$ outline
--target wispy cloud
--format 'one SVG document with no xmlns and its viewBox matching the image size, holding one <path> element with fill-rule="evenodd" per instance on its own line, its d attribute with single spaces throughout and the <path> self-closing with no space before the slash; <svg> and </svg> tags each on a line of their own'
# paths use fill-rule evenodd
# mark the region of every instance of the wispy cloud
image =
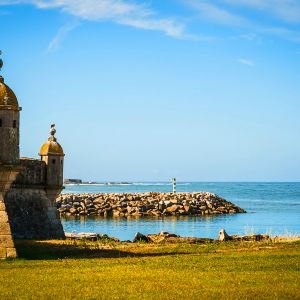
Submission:
<svg viewBox="0 0 300 300">
<path fill-rule="evenodd" d="M 59 47 L 59 46 L 67 34 L 68 33 L 74 29 L 79 25 L 79 22 L 77 21 L 74 22 L 66 24 L 59 29 L 56 35 L 50 42 L 47 49 L 48 52 L 52 52 L 58 49 Z"/>
<path fill-rule="evenodd" d="M 243 34 L 239 35 L 239 38 L 242 39 L 252 41 L 256 39 L 257 39 L 257 35 L 253 33 L 249 33 L 247 34 Z"/>
<path fill-rule="evenodd" d="M 249 34 L 241 34 L 234 37 L 235 39 L 256 40 L 260 40 L 260 36 L 272 36 L 298 43 L 300 42 L 300 31 L 294 26 L 300 24 L 300 0 L 216 0 L 212 1 L 206 0 L 180 0 L 185 4 L 193 8 L 196 12 L 200 12 L 201 18 L 209 20 L 214 23 L 229 26 L 236 29 L 249 31 L 253 33 Z M 264 16 L 273 18 L 273 24 L 276 26 L 270 26 L 268 22 L 264 22 Z M 249 14 L 249 9 L 251 9 L 255 14 Z M 267 18 L 269 22 L 271 20 Z"/>
<path fill-rule="evenodd" d="M 248 59 L 243 58 L 239 58 L 237 61 L 241 64 L 246 65 L 250 67 L 254 66 L 254 65 L 253 61 L 252 61 Z"/>
<path fill-rule="evenodd" d="M 287 22 L 296 23 L 300 23 L 300 0 L 223 0 L 223 2 L 233 5 L 239 6 L 243 6 L 251 8 L 262 11 L 275 17 Z"/>
<path fill-rule="evenodd" d="M 188 38 L 188 35 L 184 33 L 185 31 L 185 26 L 181 24 L 177 24 L 175 20 L 169 19 L 150 19 L 136 18 L 138 19 L 130 18 L 121 18 L 121 19 L 117 21 L 117 23 L 134 27 L 142 29 L 163 31 L 166 35 L 177 38 L 181 39 Z"/>
<path fill-rule="evenodd" d="M 273 36 L 277 36 L 296 43 L 300 43 L 300 32 L 282 27 L 269 27 L 271 28 L 266 28 L 260 29 L 261 32 L 273 35 Z"/>
<path fill-rule="evenodd" d="M 202 18 L 209 19 L 215 22 L 230 25 L 242 25 L 247 23 L 248 21 L 242 17 L 234 14 L 224 8 L 212 3 L 212 1 L 200 0 L 186 0 L 185 3 L 197 10 L 201 15 Z"/>
<path fill-rule="evenodd" d="M 226 31 L 222 32 L 223 38 L 234 39 L 241 39 L 251 41 L 261 41 L 263 37 L 268 36 L 287 40 L 296 43 L 300 43 L 300 34 L 298 24 L 300 24 L 300 0 L 179 0 L 193 11 L 190 16 L 183 17 L 178 16 L 167 16 L 161 14 L 150 6 L 151 1 L 147 0 L 0 0 L 0 6 L 10 5 L 25 4 L 32 5 L 40 9 L 55 9 L 73 16 L 79 20 L 98 21 L 106 21 L 145 30 L 159 31 L 168 36 L 178 39 L 186 39 L 193 40 L 208 41 L 217 39 L 210 30 L 208 36 L 198 33 L 194 35 L 188 33 L 186 27 L 189 23 L 191 19 L 194 20 L 195 14 L 198 21 L 204 20 L 236 30 L 231 32 L 226 37 Z M 62 27 L 49 45 L 48 50 L 53 51 L 57 48 L 68 32 L 77 27 L 69 24 Z M 264 16 L 271 16 L 274 22 L 270 27 L 270 18 L 265 18 L 269 21 L 264 21 Z M 253 13 L 249 14 L 249 8 Z M 237 35 L 232 37 L 233 33 Z"/>
<path fill-rule="evenodd" d="M 185 32 L 185 25 L 171 18 L 164 18 L 158 17 L 155 11 L 154 11 L 144 4 L 138 4 L 132 1 L 118 0 L 14 0 L 10 1 L 4 0 L 0 0 L 0 5 L 26 4 L 30 4 L 42 9 L 58 9 L 82 20 L 97 21 L 102 21 L 104 20 L 146 30 L 151 30 L 160 31 L 171 37 L 178 38 L 188 38 Z M 51 47 L 55 47 L 56 43 L 71 29 L 67 26 L 61 29 L 56 39 Z"/>
</svg>

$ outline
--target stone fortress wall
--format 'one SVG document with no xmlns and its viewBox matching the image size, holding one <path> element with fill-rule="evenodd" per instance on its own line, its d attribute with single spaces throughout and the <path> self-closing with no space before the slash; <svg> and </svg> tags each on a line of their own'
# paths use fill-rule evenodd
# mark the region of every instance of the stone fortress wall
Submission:
<svg viewBox="0 0 300 300">
<path fill-rule="evenodd" d="M 63 188 L 62 183 L 57 183 L 57 185 L 49 185 L 49 180 L 54 179 L 49 177 L 49 166 L 44 160 L 40 160 L 27 158 L 20 158 L 18 164 L 14 165 L 5 165 L 0 163 L 0 258 L 16 257 L 17 253 L 14 244 L 14 239 L 61 239 L 65 237 L 63 229 L 56 206 L 55 200 Z"/>
<path fill-rule="evenodd" d="M 40 160 L 24 158 L 20 159 L 19 150 L 19 125 L 21 107 L 19 106 L 17 98 L 13 91 L 4 83 L 4 78 L 0 75 L 0 258 L 16 257 L 17 253 L 14 244 L 14 238 L 39 239 L 64 238 L 64 231 L 56 207 L 55 201 L 63 188 L 63 170 L 64 154 L 62 149 L 55 136 L 55 124 L 51 125 L 50 135 L 47 142 L 42 145 L 40 152 Z M 0 58 L 0 70 L 3 64 Z"/>
<path fill-rule="evenodd" d="M 63 231 L 61 223 L 57 216 L 55 208 L 48 196 L 45 188 L 47 185 L 47 166 L 44 161 L 25 158 L 20 158 L 20 164 L 22 169 L 8 191 L 5 195 L 4 200 L 5 203 L 13 238 L 47 239 L 48 238 L 63 238 Z"/>
</svg>

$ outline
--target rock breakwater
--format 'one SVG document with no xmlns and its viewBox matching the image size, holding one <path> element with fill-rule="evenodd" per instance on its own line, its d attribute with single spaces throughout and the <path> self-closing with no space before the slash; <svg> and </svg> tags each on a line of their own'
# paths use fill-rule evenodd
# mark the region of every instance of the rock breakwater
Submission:
<svg viewBox="0 0 300 300">
<path fill-rule="evenodd" d="M 127 217 L 134 216 L 138 217 L 147 216 L 193 216 L 216 215 L 240 213 L 246 213 L 243 209 L 230 202 L 229 202 L 215 194 L 207 192 L 183 193 L 169 193 L 150 192 L 146 193 L 125 193 L 119 194 L 115 193 L 111 194 L 62 194 L 56 199 L 57 208 L 61 216 L 91 216 L 114 217 Z"/>
</svg>

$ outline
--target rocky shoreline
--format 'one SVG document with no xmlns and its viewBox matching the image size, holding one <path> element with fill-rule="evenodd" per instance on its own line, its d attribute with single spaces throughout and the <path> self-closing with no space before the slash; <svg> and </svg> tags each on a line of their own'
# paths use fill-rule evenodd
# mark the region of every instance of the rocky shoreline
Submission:
<svg viewBox="0 0 300 300">
<path fill-rule="evenodd" d="M 215 194 L 207 192 L 166 193 L 152 192 L 146 193 L 124 193 L 120 194 L 116 193 L 106 194 L 102 193 L 98 194 L 63 194 L 58 197 L 56 201 L 57 208 L 61 216 L 65 217 L 74 216 L 91 216 L 114 217 L 119 217 L 168 216 L 194 216 L 217 215 L 241 213 L 245 213 L 246 211 L 232 203 L 222 198 Z"/>
<path fill-rule="evenodd" d="M 237 242 L 244 241 L 265 241 L 271 239 L 269 235 L 265 234 L 238 235 L 228 235 L 224 229 L 221 229 L 217 239 L 194 237 L 182 237 L 182 236 L 167 232 L 163 232 L 163 231 L 158 234 L 149 234 L 145 235 L 139 232 L 136 233 L 132 241 L 130 240 L 121 241 L 117 238 L 109 236 L 105 234 L 101 234 L 85 232 L 77 233 L 70 233 L 66 232 L 65 235 L 66 239 L 74 240 L 93 241 L 101 242 L 106 243 L 136 243 L 140 242 L 161 244 L 162 243 L 181 243 L 198 244 L 218 242 L 222 242 L 233 241 Z"/>
</svg>

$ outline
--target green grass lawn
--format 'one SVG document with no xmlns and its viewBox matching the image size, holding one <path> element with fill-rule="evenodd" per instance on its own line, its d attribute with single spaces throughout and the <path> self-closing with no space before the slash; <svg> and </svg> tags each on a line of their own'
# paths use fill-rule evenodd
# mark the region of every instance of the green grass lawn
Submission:
<svg viewBox="0 0 300 300">
<path fill-rule="evenodd" d="M 185 244 L 170 244 L 166 245 L 148 244 L 123 244 L 113 243 L 61 241 L 18 241 L 17 246 L 20 259 L 0 261 L 0 299 L 181 299 L 300 299 L 300 242 L 268 243 L 249 242 L 193 245 Z"/>
</svg>

